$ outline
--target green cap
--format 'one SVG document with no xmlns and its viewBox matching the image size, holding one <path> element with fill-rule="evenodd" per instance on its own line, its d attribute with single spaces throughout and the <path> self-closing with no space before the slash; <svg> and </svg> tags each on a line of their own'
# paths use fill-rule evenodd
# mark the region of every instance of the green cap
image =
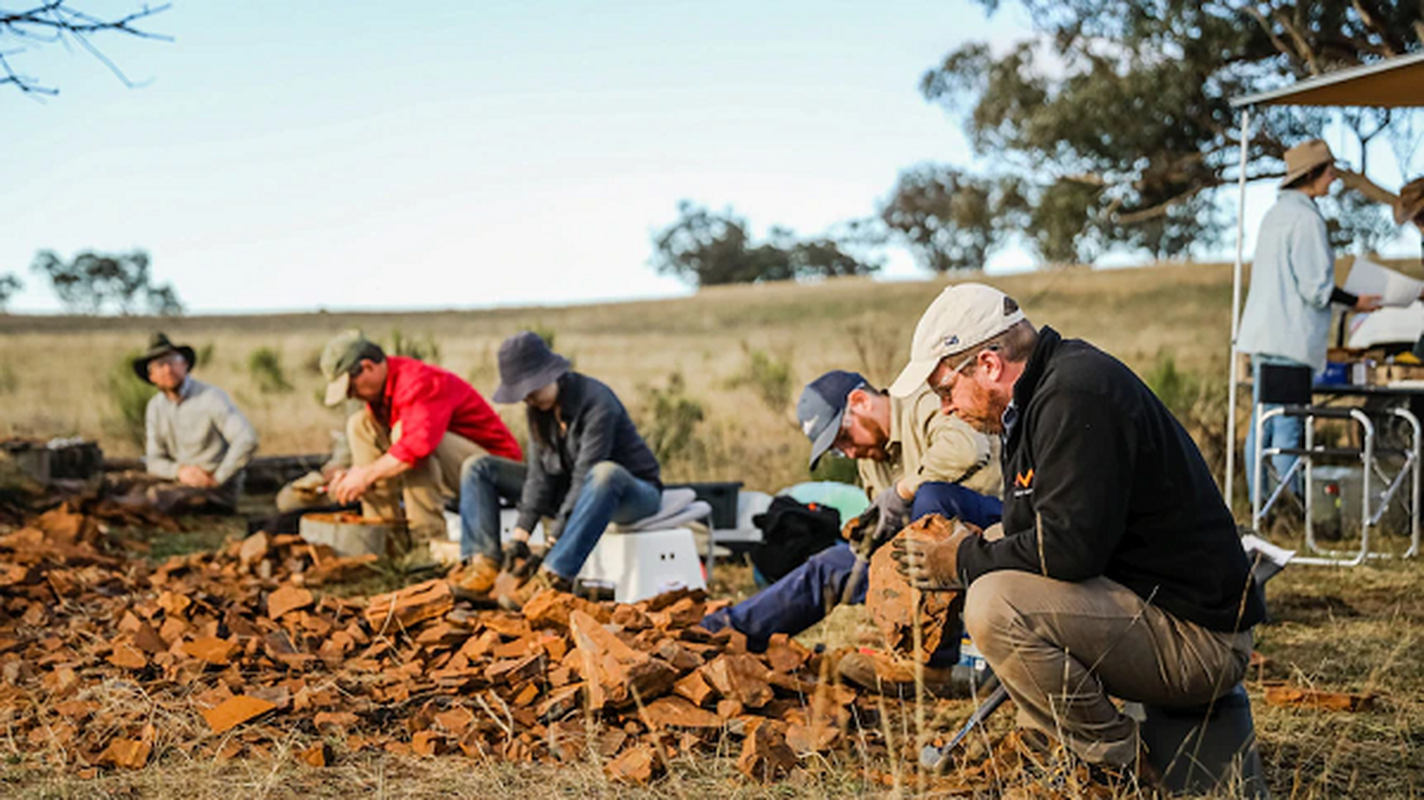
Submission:
<svg viewBox="0 0 1424 800">
<path fill-rule="evenodd" d="M 340 333 L 326 345 L 321 355 L 319 363 L 322 374 L 328 383 L 325 399 L 326 406 L 336 406 L 346 400 L 348 396 L 351 369 L 356 365 L 362 352 L 372 344 L 359 329 L 352 329 Z"/>
</svg>

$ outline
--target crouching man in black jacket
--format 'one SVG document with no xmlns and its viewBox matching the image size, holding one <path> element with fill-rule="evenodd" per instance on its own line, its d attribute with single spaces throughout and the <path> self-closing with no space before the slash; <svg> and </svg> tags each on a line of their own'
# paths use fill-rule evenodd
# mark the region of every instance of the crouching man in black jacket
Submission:
<svg viewBox="0 0 1424 800">
<path fill-rule="evenodd" d="M 1124 364 L 1081 340 L 1064 339 L 1049 327 L 1037 332 L 1011 298 L 984 284 L 963 284 L 945 289 L 920 319 L 912 345 L 912 359 L 891 388 L 892 395 L 908 395 L 927 381 L 941 399 L 943 410 L 1003 439 L 1003 536 L 991 539 L 964 528 L 944 543 L 910 540 L 895 553 L 907 577 L 922 588 L 968 588 L 963 618 L 968 633 L 1016 702 L 1020 725 L 1063 743 L 1086 762 L 1113 770 L 1139 767 L 1137 723 L 1120 712 L 1108 696 L 1168 706 L 1206 703 L 1231 690 L 1245 674 L 1252 648 L 1251 629 L 1265 614 L 1231 515 L 1192 439 L 1149 389 Z"/>
</svg>

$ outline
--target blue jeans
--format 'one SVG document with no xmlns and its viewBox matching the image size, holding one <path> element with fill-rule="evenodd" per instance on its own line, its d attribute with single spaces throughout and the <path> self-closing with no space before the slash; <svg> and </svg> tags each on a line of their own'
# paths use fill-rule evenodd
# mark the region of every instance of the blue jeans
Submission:
<svg viewBox="0 0 1424 800">
<path fill-rule="evenodd" d="M 495 456 L 472 456 L 462 464 L 459 493 L 459 505 L 461 521 L 461 536 L 460 557 L 465 560 L 480 554 L 497 562 L 502 558 L 500 530 L 500 499 L 516 503 L 521 495 L 527 469 L 523 463 Z"/>
<path fill-rule="evenodd" d="M 1253 411 L 1246 438 L 1244 459 L 1249 499 L 1254 497 L 1255 465 L 1256 413 L 1264 413 L 1280 405 L 1257 405 L 1261 383 L 1261 365 L 1266 364 L 1278 364 L 1294 366 L 1304 366 L 1293 360 L 1271 355 L 1252 355 L 1253 386 L 1252 403 Z M 1304 421 L 1297 417 L 1275 417 L 1266 421 L 1263 430 L 1262 450 L 1274 447 L 1289 448 L 1299 448 L 1303 443 Z M 1271 479 L 1271 469 L 1264 470 L 1266 482 L 1262 489 L 1262 502 L 1268 498 L 1279 477 L 1284 475 L 1297 462 L 1297 457 L 1288 455 L 1271 456 L 1270 465 L 1277 479 Z M 1297 475 L 1292 478 L 1289 491 L 1298 496 L 1301 492 L 1301 477 Z"/>
<path fill-rule="evenodd" d="M 864 562 L 858 562 L 852 549 L 843 542 L 816 554 L 778 581 L 747 600 L 705 617 L 701 625 L 711 632 L 730 626 L 747 637 L 749 648 L 759 651 L 765 648 L 773 633 L 797 634 L 823 619 L 833 606 L 840 603 L 864 604 L 868 582 Z M 912 507 L 912 520 L 934 513 L 956 518 L 983 528 L 1001 521 L 1002 502 L 998 499 L 979 494 L 956 484 L 930 481 L 919 486 Z M 959 621 L 955 619 L 931 662 L 931 666 L 950 666 L 958 660 Z"/>
<path fill-rule="evenodd" d="M 654 515 L 660 509 L 662 493 L 658 487 L 635 477 L 624 467 L 612 461 L 602 461 L 592 467 L 573 506 L 572 512 L 557 541 L 544 557 L 543 567 L 558 576 L 568 579 L 575 578 L 610 522 L 629 523 Z"/>
</svg>

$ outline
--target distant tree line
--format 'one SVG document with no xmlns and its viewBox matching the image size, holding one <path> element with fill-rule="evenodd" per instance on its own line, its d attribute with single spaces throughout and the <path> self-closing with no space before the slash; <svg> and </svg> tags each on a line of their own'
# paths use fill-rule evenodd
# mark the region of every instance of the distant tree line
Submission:
<svg viewBox="0 0 1424 800">
<path fill-rule="evenodd" d="M 83 251 L 67 262 L 52 251 L 40 251 L 31 263 L 31 271 L 45 277 L 66 313 L 91 315 L 104 314 L 148 314 L 169 316 L 183 314 L 184 306 L 172 285 L 155 283 L 151 274 L 149 253 L 139 249 L 129 253 L 109 254 Z M 0 275 L 0 310 L 4 310 L 9 301 L 24 285 L 22 280 L 13 274 Z"/>
<path fill-rule="evenodd" d="M 699 286 L 724 284 L 872 274 L 880 268 L 879 262 L 865 260 L 847 251 L 842 243 L 829 236 L 801 239 L 786 227 L 773 227 L 764 241 L 754 241 L 743 218 L 736 216 L 732 211 L 714 212 L 685 200 L 678 205 L 679 219 L 654 236 L 654 268 L 660 273 L 673 275 Z"/>
<path fill-rule="evenodd" d="M 1239 179 L 1238 130 L 1230 99 L 1330 72 L 1424 49 L 1424 5 L 1416 0 L 973 0 L 989 14 L 1016 4 L 1030 21 L 1032 36 L 1007 48 L 971 41 L 952 51 L 920 77 L 920 92 L 963 126 L 983 168 L 927 163 L 905 169 L 873 217 L 840 226 L 848 235 L 817 238 L 823 256 L 798 259 L 798 241 L 774 231 L 764 244 L 748 245 L 745 224 L 730 211 L 717 215 L 683 201 L 679 220 L 654 236 L 654 268 L 699 284 L 787 279 L 812 274 L 865 274 L 874 270 L 875 247 L 892 241 L 907 248 L 922 267 L 938 272 L 981 268 L 996 249 L 1021 243 L 1046 263 L 1091 263 L 1112 249 L 1162 259 L 1186 257 L 1219 243 L 1235 219 L 1222 211 L 1212 191 Z M 1247 179 L 1273 179 L 1284 174 L 1282 154 L 1291 146 L 1338 124 L 1364 151 L 1373 140 L 1384 141 L 1403 168 L 1422 138 L 1419 114 L 1395 109 L 1320 110 L 1274 107 L 1261 110 L 1249 142 Z M 1396 196 L 1368 178 L 1364 161 L 1341 171 L 1345 190 L 1324 202 L 1336 244 L 1371 250 L 1397 233 L 1386 210 Z M 858 253 L 834 272 L 823 265 L 848 247 Z"/>
</svg>

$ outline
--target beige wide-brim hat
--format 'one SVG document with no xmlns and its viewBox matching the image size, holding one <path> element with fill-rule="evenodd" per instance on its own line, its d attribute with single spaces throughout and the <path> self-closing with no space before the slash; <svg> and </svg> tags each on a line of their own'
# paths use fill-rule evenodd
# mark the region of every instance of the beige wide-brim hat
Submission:
<svg viewBox="0 0 1424 800">
<path fill-rule="evenodd" d="M 1412 221 L 1424 214 L 1424 177 L 1419 177 L 1405 185 L 1400 191 L 1394 210 L 1394 216 L 1397 224 L 1404 224 Z"/>
<path fill-rule="evenodd" d="M 1333 163 L 1335 159 L 1329 147 L 1323 140 L 1313 139 L 1290 148 L 1284 155 L 1286 174 L 1280 185 L 1284 187 L 1323 164 Z"/>
</svg>

